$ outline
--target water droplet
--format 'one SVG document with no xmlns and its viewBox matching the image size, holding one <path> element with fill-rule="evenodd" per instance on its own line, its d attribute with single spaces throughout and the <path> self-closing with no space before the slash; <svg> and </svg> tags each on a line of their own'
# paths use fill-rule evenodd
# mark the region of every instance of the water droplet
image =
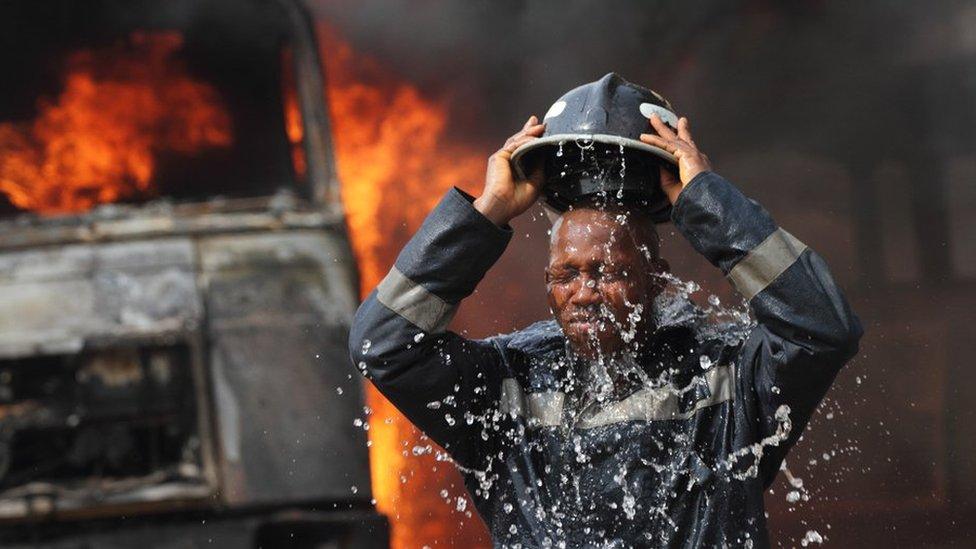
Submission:
<svg viewBox="0 0 976 549">
<path fill-rule="evenodd" d="M 630 494 L 624 494 L 622 504 L 622 508 L 626 516 L 629 520 L 633 520 L 636 515 L 636 500 L 634 496 Z"/>
<path fill-rule="evenodd" d="M 823 540 L 822 536 L 815 530 L 808 530 L 804 537 L 801 541 L 801 545 L 805 547 L 812 543 L 822 544 Z"/>
</svg>

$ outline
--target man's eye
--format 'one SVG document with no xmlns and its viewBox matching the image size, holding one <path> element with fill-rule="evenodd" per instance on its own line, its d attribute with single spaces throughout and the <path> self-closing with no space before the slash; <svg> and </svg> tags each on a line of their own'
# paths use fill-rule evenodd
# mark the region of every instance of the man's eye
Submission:
<svg viewBox="0 0 976 549">
<path fill-rule="evenodd" d="M 549 273 L 549 281 L 553 283 L 567 283 L 572 281 L 578 276 L 578 272 L 574 271 L 557 271 Z"/>
</svg>

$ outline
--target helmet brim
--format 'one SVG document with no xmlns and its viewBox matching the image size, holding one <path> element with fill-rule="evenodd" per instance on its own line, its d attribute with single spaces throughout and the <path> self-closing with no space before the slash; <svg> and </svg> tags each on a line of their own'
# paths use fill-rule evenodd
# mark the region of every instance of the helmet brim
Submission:
<svg viewBox="0 0 976 549">
<path fill-rule="evenodd" d="M 532 153 L 557 148 L 561 144 L 574 143 L 578 141 L 586 141 L 613 146 L 619 146 L 645 154 L 648 154 L 673 165 L 677 164 L 676 157 L 664 150 L 637 140 L 614 135 L 602 134 L 556 134 L 536 139 L 520 147 L 513 153 L 511 161 L 517 177 L 521 179 L 526 179 L 528 175 L 525 165 L 527 157 Z M 664 204 L 654 209 L 650 214 L 655 223 L 664 223 L 670 220 L 671 206 L 664 198 Z M 553 211 L 562 211 L 559 207 L 553 204 Z"/>
<path fill-rule="evenodd" d="M 626 147 L 631 149 L 645 152 L 658 157 L 672 164 L 677 164 L 676 158 L 670 153 L 662 149 L 634 139 L 614 135 L 602 134 L 556 134 L 536 139 L 519 147 L 513 154 L 511 160 L 516 172 L 516 176 L 522 179 L 528 178 L 523 163 L 526 155 L 530 153 L 544 148 L 557 147 L 562 144 L 579 140 Z"/>
</svg>

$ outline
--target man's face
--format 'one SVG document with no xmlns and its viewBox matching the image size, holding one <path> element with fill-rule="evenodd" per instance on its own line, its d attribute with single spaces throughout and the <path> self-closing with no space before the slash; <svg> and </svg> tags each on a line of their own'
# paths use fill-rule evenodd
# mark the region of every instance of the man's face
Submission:
<svg viewBox="0 0 976 549">
<path fill-rule="evenodd" d="M 642 341 L 652 325 L 652 303 L 662 286 L 655 274 L 667 268 L 665 263 L 656 257 L 656 236 L 647 229 L 646 223 L 636 223 L 619 212 L 580 208 L 565 213 L 553 228 L 549 264 L 546 275 L 549 305 L 575 352 L 592 359 L 602 353 L 610 354 L 625 350 L 632 341 Z"/>
</svg>

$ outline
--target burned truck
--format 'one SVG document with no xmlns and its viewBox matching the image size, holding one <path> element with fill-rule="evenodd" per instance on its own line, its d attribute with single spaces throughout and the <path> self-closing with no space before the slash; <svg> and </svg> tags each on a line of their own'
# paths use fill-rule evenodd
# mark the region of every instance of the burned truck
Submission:
<svg viewBox="0 0 976 549">
<path fill-rule="evenodd" d="M 387 523 L 372 504 L 366 439 L 360 421 L 364 406 L 361 381 L 345 352 L 348 325 L 358 300 L 356 270 L 348 242 L 333 160 L 319 51 L 312 23 L 298 0 L 24 0 L 0 5 L 0 63 L 7 81 L 0 91 L 0 545 L 7 547 L 387 547 Z"/>
</svg>

